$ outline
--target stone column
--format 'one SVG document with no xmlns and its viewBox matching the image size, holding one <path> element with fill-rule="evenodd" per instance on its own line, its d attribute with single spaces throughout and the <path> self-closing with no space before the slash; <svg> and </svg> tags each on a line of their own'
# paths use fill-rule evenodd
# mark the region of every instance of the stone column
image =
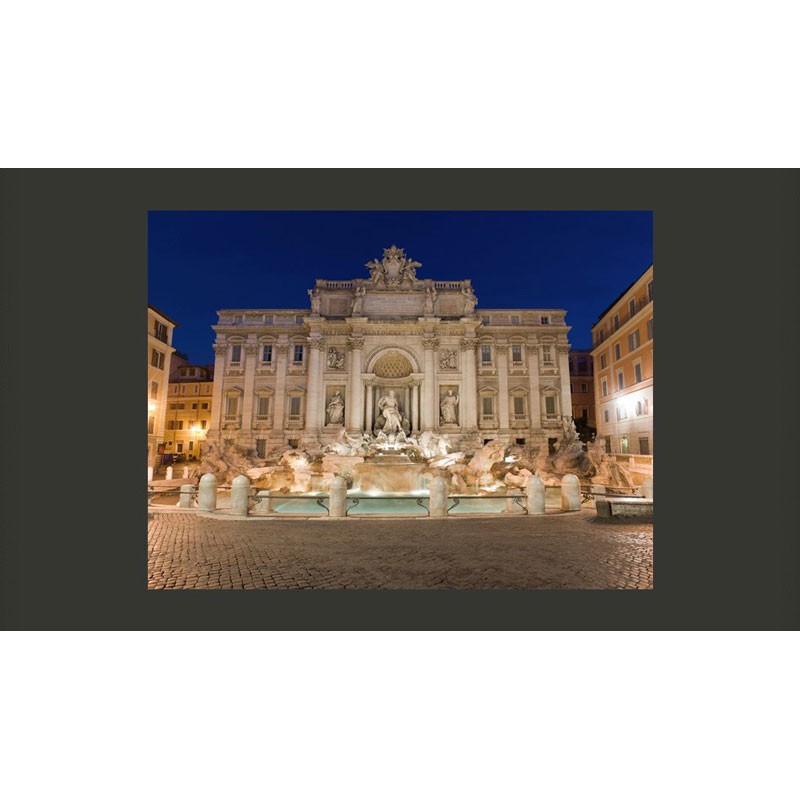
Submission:
<svg viewBox="0 0 800 800">
<path fill-rule="evenodd" d="M 320 400 L 323 389 L 321 351 L 324 346 L 323 338 L 310 338 L 307 340 L 309 351 L 305 424 L 306 432 L 318 431 L 320 427 Z"/>
<path fill-rule="evenodd" d="M 214 378 L 212 397 L 210 429 L 220 431 L 222 427 L 223 404 L 222 400 L 225 369 L 225 359 L 228 346 L 224 343 L 214 343 L 213 348 L 215 353 Z"/>
<path fill-rule="evenodd" d="M 438 416 L 435 406 L 435 378 L 434 355 L 438 340 L 429 337 L 423 340 L 424 352 L 424 370 L 422 420 L 422 430 L 434 430 L 438 425 Z"/>
<path fill-rule="evenodd" d="M 364 390 L 366 393 L 366 415 L 363 424 L 363 429 L 372 435 L 372 430 L 374 419 L 374 409 L 373 405 L 374 401 L 374 384 L 370 381 L 365 381 L 362 385 Z"/>
<path fill-rule="evenodd" d="M 285 400 L 288 344 L 279 344 L 275 346 L 276 359 L 276 382 L 273 415 L 273 430 L 279 433 L 281 437 L 285 437 Z"/>
<path fill-rule="evenodd" d="M 363 383 L 362 376 L 363 366 L 362 362 L 363 338 L 347 338 L 347 349 L 349 353 L 348 366 L 348 395 L 346 399 L 346 409 L 347 429 L 352 433 L 361 432 L 364 428 L 364 423 L 362 418 L 364 402 L 363 397 Z"/>
<path fill-rule="evenodd" d="M 540 388 L 539 381 L 539 349 L 537 344 L 528 342 L 527 347 L 528 373 L 529 381 L 529 405 L 528 412 L 532 431 L 542 429 Z"/>
<path fill-rule="evenodd" d="M 412 433 L 417 433 L 420 431 L 419 408 L 419 381 L 414 381 L 412 385 Z"/>
<path fill-rule="evenodd" d="M 248 433 L 252 431 L 253 421 L 254 383 L 258 349 L 258 343 L 248 343 L 244 345 L 244 350 L 246 355 L 245 372 L 245 381 L 242 414 L 242 421 L 241 430 Z"/>
<path fill-rule="evenodd" d="M 475 359 L 476 355 L 477 339 L 466 338 L 461 341 L 462 359 L 462 368 L 463 384 L 461 401 L 462 405 L 462 428 L 469 430 L 477 430 L 478 426 L 477 407 L 478 402 L 477 393 L 477 373 Z"/>
<path fill-rule="evenodd" d="M 509 413 L 508 370 L 508 344 L 507 340 L 498 340 L 496 344 L 497 361 L 498 369 L 498 403 L 499 425 L 500 431 L 507 434 L 510 430 Z"/>
<path fill-rule="evenodd" d="M 560 376 L 561 396 L 561 413 L 563 417 L 572 416 L 572 404 L 570 386 L 570 379 L 568 354 L 570 348 L 568 344 L 556 346 L 558 358 Z"/>
</svg>

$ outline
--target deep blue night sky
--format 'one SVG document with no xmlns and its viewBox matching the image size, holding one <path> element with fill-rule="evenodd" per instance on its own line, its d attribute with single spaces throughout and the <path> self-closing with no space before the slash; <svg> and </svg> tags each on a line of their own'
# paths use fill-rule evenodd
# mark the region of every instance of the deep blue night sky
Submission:
<svg viewBox="0 0 800 800">
<path fill-rule="evenodd" d="M 516 307 L 566 308 L 570 342 L 575 349 L 591 348 L 591 327 L 600 313 L 652 263 L 652 212 L 648 211 L 410 211 L 406 212 L 340 211 L 158 211 L 149 213 L 149 302 L 179 324 L 172 343 L 195 363 L 212 363 L 216 310 L 226 308 L 309 308 L 308 290 L 316 278 L 339 279 L 368 278 L 367 261 L 382 257 L 383 249 L 395 244 L 422 264 L 416 276 L 441 280 L 471 279 L 478 299 L 477 309 Z"/>
</svg>

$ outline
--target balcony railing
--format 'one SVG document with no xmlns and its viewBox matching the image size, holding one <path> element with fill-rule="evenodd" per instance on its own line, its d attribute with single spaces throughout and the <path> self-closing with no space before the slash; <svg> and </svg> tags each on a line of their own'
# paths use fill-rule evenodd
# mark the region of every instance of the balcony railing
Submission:
<svg viewBox="0 0 800 800">
<path fill-rule="evenodd" d="M 644 308 L 653 302 L 652 298 L 646 293 L 635 299 L 632 309 L 629 305 L 624 306 L 617 315 L 619 321 L 618 325 L 614 325 L 613 314 L 610 318 L 608 324 L 595 332 L 594 342 L 596 347 L 608 338 L 617 330 L 623 326 Z"/>
</svg>

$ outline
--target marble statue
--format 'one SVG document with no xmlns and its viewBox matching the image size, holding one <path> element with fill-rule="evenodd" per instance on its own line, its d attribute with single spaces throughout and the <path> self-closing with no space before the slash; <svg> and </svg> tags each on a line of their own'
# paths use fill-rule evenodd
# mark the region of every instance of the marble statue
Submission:
<svg viewBox="0 0 800 800">
<path fill-rule="evenodd" d="M 359 316 L 362 314 L 363 300 L 366 293 L 364 286 L 358 285 L 355 290 L 353 304 L 351 314 L 353 316 Z"/>
<path fill-rule="evenodd" d="M 441 399 L 440 404 L 441 422 L 445 424 L 458 422 L 457 415 L 457 407 L 459 400 L 458 395 L 454 395 L 453 390 L 449 389 L 446 395 Z"/>
<path fill-rule="evenodd" d="M 477 299 L 471 286 L 467 285 L 462 288 L 462 293 L 465 298 L 465 302 L 464 315 L 467 316 L 473 313 L 477 303 Z"/>
<path fill-rule="evenodd" d="M 343 424 L 344 412 L 344 402 L 342 398 L 341 393 L 337 390 L 331 399 L 327 406 L 328 424 Z"/>
<path fill-rule="evenodd" d="M 387 394 L 382 396 L 378 402 L 378 406 L 381 411 L 381 415 L 385 421 L 377 426 L 381 431 L 387 434 L 396 433 L 402 430 L 402 417 L 394 390 L 389 390 Z"/>
<path fill-rule="evenodd" d="M 430 316 L 434 314 L 437 293 L 435 287 L 428 287 L 426 290 L 426 296 L 424 306 L 424 315 Z"/>
<path fill-rule="evenodd" d="M 313 314 L 318 315 L 320 312 L 320 307 L 321 299 L 320 294 L 318 289 L 314 288 L 313 290 L 308 290 L 311 302 L 311 309 Z"/>
<path fill-rule="evenodd" d="M 343 352 L 341 352 L 334 348 L 331 348 L 328 353 L 327 363 L 329 368 L 340 370 L 344 368 L 345 357 Z"/>
<path fill-rule="evenodd" d="M 393 245 L 389 248 L 385 248 L 382 260 L 373 259 L 365 265 L 370 271 L 370 280 L 377 284 L 384 284 L 391 287 L 396 287 L 404 282 L 413 282 L 416 277 L 416 270 L 421 264 L 406 256 L 404 250 Z"/>
</svg>

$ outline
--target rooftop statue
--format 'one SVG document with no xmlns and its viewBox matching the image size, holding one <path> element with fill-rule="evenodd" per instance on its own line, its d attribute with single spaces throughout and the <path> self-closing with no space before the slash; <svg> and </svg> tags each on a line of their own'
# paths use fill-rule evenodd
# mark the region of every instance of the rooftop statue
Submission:
<svg viewBox="0 0 800 800">
<path fill-rule="evenodd" d="M 393 246 L 383 250 L 383 257 L 379 262 L 376 258 L 367 263 L 366 267 L 370 270 L 370 280 L 379 285 L 394 286 L 400 286 L 404 281 L 413 282 L 416 278 L 416 269 L 422 265 L 406 256 L 403 249 Z"/>
</svg>

